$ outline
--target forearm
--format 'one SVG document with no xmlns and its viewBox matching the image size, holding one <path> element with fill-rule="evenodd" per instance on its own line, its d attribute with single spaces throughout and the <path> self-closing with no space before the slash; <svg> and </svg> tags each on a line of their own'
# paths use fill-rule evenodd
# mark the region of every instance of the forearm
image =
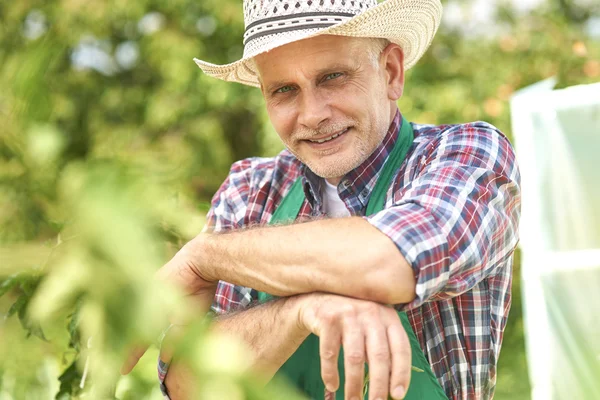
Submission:
<svg viewBox="0 0 600 400">
<path fill-rule="evenodd" d="M 393 297 L 399 302 L 409 302 L 414 296 L 414 273 L 390 239 L 362 218 L 361 217 L 322 220 L 299 224 L 251 229 L 218 235 L 202 235 L 190 242 L 190 249 L 198 263 L 202 275 L 207 274 L 209 279 L 217 279 L 252 288 L 280 296 L 284 296 L 321 291 L 386 303 Z"/>
<path fill-rule="evenodd" d="M 297 297 L 291 297 L 271 301 L 252 308 L 216 317 L 211 329 L 219 334 L 226 335 L 243 342 L 251 349 L 252 358 L 250 368 L 260 378 L 264 379 L 265 384 L 269 381 L 306 338 L 309 333 L 298 321 L 301 298 Z M 163 371 L 166 375 L 164 383 L 171 400 L 183 400 L 196 398 L 195 394 L 200 390 L 196 377 L 186 365 L 176 362 Z"/>
<path fill-rule="evenodd" d="M 270 380 L 279 369 L 296 350 L 310 333 L 298 323 L 298 314 L 301 299 L 297 297 L 291 297 L 274 300 L 242 311 L 217 317 L 213 329 L 220 333 L 234 337 L 244 342 L 250 349 L 253 355 L 252 370 L 257 372 L 263 379 Z"/>
</svg>

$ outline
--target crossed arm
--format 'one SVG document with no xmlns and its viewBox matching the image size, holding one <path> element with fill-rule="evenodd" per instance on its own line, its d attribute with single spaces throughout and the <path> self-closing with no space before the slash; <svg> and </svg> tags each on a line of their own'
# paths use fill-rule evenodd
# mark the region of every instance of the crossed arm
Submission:
<svg viewBox="0 0 600 400">
<path fill-rule="evenodd" d="M 322 220 L 301 224 L 254 229 L 218 235 L 202 234 L 187 245 L 184 252 L 186 260 L 195 260 L 186 269 L 192 268 L 206 283 L 221 280 L 257 289 L 283 298 L 240 312 L 218 318 L 214 329 L 237 336 L 250 346 L 254 354 L 253 367 L 269 380 L 311 332 L 320 336 L 322 374 L 324 382 L 331 391 L 338 390 L 337 360 L 341 343 L 346 350 L 346 394 L 359 396 L 362 389 L 365 360 L 371 364 L 371 398 L 385 398 L 396 389 L 398 398 L 403 396 L 410 380 L 410 348 L 406 335 L 394 310 L 378 303 L 410 302 L 414 296 L 414 273 L 390 239 L 363 219 L 358 217 L 334 220 Z M 173 400 L 190 397 L 191 377 L 176 366 L 170 369 L 165 383 Z"/>
</svg>

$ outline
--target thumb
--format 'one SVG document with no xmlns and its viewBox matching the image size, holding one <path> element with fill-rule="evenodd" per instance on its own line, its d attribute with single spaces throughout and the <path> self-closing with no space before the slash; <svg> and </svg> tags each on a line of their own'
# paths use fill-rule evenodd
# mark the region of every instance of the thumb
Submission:
<svg viewBox="0 0 600 400">
<path fill-rule="evenodd" d="M 298 310 L 298 320 L 299 326 L 306 330 L 307 330 L 314 334 L 319 335 L 320 331 L 319 321 L 317 317 L 318 301 L 319 294 L 311 293 L 312 294 L 301 295 L 296 298 L 300 302 Z"/>
</svg>

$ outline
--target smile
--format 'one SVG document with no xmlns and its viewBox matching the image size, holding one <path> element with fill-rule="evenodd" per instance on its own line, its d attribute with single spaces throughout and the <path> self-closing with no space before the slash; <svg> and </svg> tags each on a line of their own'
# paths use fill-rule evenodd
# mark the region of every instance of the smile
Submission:
<svg viewBox="0 0 600 400">
<path fill-rule="evenodd" d="M 315 140 L 313 140 L 309 139 L 310 142 L 315 143 L 321 144 L 332 140 L 348 132 L 349 128 L 346 129 L 338 133 L 326 138 Z"/>
</svg>

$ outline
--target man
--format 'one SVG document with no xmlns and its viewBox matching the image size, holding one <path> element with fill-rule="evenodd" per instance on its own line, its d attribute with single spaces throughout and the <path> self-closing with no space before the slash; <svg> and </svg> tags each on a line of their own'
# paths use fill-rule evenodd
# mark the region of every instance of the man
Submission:
<svg viewBox="0 0 600 400">
<path fill-rule="evenodd" d="M 503 134 L 487 123 L 435 126 L 409 124 L 395 106 L 404 89 L 404 70 L 414 65 L 430 44 L 442 16 L 439 0 L 389 0 L 378 5 L 375 0 L 329 0 L 323 1 L 245 0 L 245 57 L 236 63 L 219 66 L 195 60 L 205 73 L 220 79 L 261 87 L 269 117 L 287 149 L 272 159 L 252 158 L 235 163 L 212 203 L 206 231 L 191 241 L 158 273 L 164 279 L 178 284 L 200 303 L 213 300 L 217 328 L 233 333 L 249 344 L 255 355 L 254 366 L 267 376 L 284 373 L 311 398 L 362 398 L 364 363 L 368 364 L 370 378 L 369 399 L 406 398 L 484 399 L 493 397 L 497 361 L 510 304 L 512 254 L 517 243 L 520 197 L 519 176 L 512 147 Z M 163 355 L 159 366 L 163 391 L 174 399 L 195 396 L 189 391 L 193 384 L 175 362 Z M 124 368 L 126 372 L 136 363 L 139 353 Z"/>
</svg>

